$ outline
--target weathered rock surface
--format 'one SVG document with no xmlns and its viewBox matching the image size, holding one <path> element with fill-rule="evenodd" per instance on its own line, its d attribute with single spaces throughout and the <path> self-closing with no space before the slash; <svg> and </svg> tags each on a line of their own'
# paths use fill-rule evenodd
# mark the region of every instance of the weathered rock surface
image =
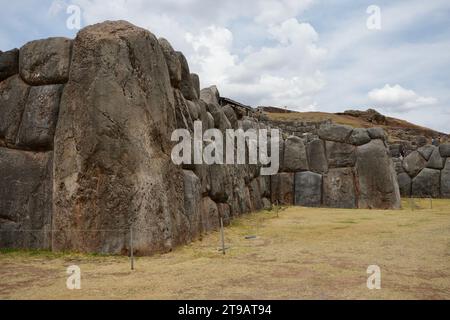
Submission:
<svg viewBox="0 0 450 320">
<path fill-rule="evenodd" d="M 295 205 L 310 207 L 320 207 L 322 200 L 322 175 L 312 172 L 302 172 L 296 173 L 295 178 Z"/>
<path fill-rule="evenodd" d="M 301 138 L 295 136 L 291 136 L 286 139 L 284 145 L 284 162 L 283 167 L 284 171 L 293 172 L 301 171 L 305 171 L 309 169 L 307 157 L 306 148 L 304 142 Z"/>
<path fill-rule="evenodd" d="M 124 253 L 129 250 L 128 244 L 130 226 L 134 228 L 134 247 L 138 255 L 171 250 L 175 245 L 189 241 L 189 224 L 184 212 L 183 172 L 173 164 L 170 158 L 171 146 L 170 135 L 175 125 L 174 103 L 169 74 L 163 53 L 154 34 L 123 21 L 93 25 L 80 31 L 75 41 L 69 80 L 62 95 L 55 142 L 54 212 L 53 223 L 56 233 L 53 241 L 55 250 L 67 249 L 92 252 Z M 91 232 L 87 234 L 77 230 L 120 230 L 113 233 Z"/>
<path fill-rule="evenodd" d="M 444 168 L 445 160 L 441 156 L 438 148 L 435 148 L 426 165 L 427 168 L 436 169 L 440 170 Z"/>
<path fill-rule="evenodd" d="M 399 186 L 399 188 L 401 196 L 406 197 L 410 197 L 411 195 L 412 181 L 409 175 L 408 174 L 403 172 L 403 173 L 398 174 L 397 178 Z"/>
<path fill-rule="evenodd" d="M 328 162 L 325 151 L 325 147 L 324 142 L 320 139 L 315 139 L 308 143 L 307 149 L 309 168 L 310 170 L 317 173 L 324 173 L 328 171 Z"/>
<path fill-rule="evenodd" d="M 0 247 L 37 249 L 42 248 L 50 249 L 52 209 L 52 153 L 37 153 L 0 148 L 0 171 L 1 175 L 0 184 Z"/>
<path fill-rule="evenodd" d="M 330 168 L 351 167 L 355 166 L 356 157 L 355 150 L 355 146 L 349 144 L 330 141 L 326 141 L 326 152 L 328 161 L 328 165 Z"/>
<path fill-rule="evenodd" d="M 176 52 L 177 55 L 181 65 L 181 76 L 180 89 L 183 94 L 184 97 L 189 100 L 194 100 L 198 99 L 197 93 L 193 83 L 188 63 L 184 55 L 180 52 Z"/>
<path fill-rule="evenodd" d="M 253 179 L 249 185 L 249 189 L 251 201 L 252 201 L 252 211 L 258 211 L 262 209 L 263 209 L 262 196 L 260 187 L 259 183 L 257 179 Z"/>
<path fill-rule="evenodd" d="M 17 134 L 22 118 L 22 116 L 25 106 L 27 100 L 30 87 L 22 81 L 18 75 L 15 75 L 0 83 L 0 140 L 3 139 L 10 145 L 15 145 Z"/>
<path fill-rule="evenodd" d="M 6 52 L 0 52 L 0 82 L 14 75 L 19 73 L 19 51 L 18 49 L 14 49 Z"/>
<path fill-rule="evenodd" d="M 365 144 L 371 141 L 371 138 L 367 130 L 362 128 L 357 128 L 353 130 L 349 138 L 349 143 L 357 146 Z"/>
<path fill-rule="evenodd" d="M 371 127 L 373 128 L 368 128 L 367 131 L 371 139 L 377 139 L 386 140 L 386 133 L 382 128 L 378 127 Z"/>
<path fill-rule="evenodd" d="M 404 158 L 403 162 L 403 166 L 405 170 L 410 176 L 411 177 L 415 177 L 426 165 L 426 160 L 422 157 L 418 151 L 414 151 Z"/>
<path fill-rule="evenodd" d="M 444 169 L 441 172 L 441 196 L 446 198 L 450 198 L 450 158 L 447 158 Z"/>
<path fill-rule="evenodd" d="M 334 169 L 330 169 L 323 177 L 323 203 L 326 207 L 339 208 L 357 208 L 357 202 L 355 186 L 354 170 L 351 168 L 336 168 Z"/>
<path fill-rule="evenodd" d="M 193 73 L 190 74 L 192 84 L 194 88 L 196 95 L 197 100 L 200 96 L 200 79 L 198 75 Z"/>
<path fill-rule="evenodd" d="M 321 126 L 318 132 L 319 137 L 324 140 L 326 140 L 338 142 L 348 142 L 349 137 L 352 133 L 353 129 L 352 127 L 343 125 L 332 124 L 330 125 L 325 125 Z"/>
<path fill-rule="evenodd" d="M 189 224 L 189 230 L 191 239 L 196 239 L 201 234 L 202 230 L 202 225 L 201 221 L 202 213 L 201 200 L 202 202 L 201 184 L 200 179 L 196 176 L 194 172 L 185 170 L 183 171 L 184 179 L 184 205 L 185 213 L 187 217 Z"/>
<path fill-rule="evenodd" d="M 417 150 L 424 159 L 428 161 L 430 158 L 432 154 L 436 148 L 435 146 L 431 145 L 428 145 L 421 147 Z"/>
<path fill-rule="evenodd" d="M 58 115 L 60 99 L 63 87 L 62 85 L 49 85 L 45 86 L 31 87 L 23 114 L 22 119 L 17 138 L 17 145 L 25 148 L 49 150 L 53 148 L 53 141 Z"/>
<path fill-rule="evenodd" d="M 294 173 L 280 173 L 275 175 L 271 176 L 271 188 L 272 192 L 271 197 L 272 203 L 276 203 L 280 205 L 293 205 L 294 201 Z"/>
<path fill-rule="evenodd" d="M 224 108 L 223 106 L 223 111 L 230 123 L 232 128 L 235 129 L 239 128 L 238 127 L 238 121 L 237 116 L 235 112 L 231 106 L 227 105 Z"/>
<path fill-rule="evenodd" d="M 174 88 L 180 88 L 181 76 L 181 63 L 175 51 L 167 40 L 161 37 L 158 41 L 164 54 L 164 55 L 169 72 L 171 84 Z"/>
<path fill-rule="evenodd" d="M 356 156 L 356 172 L 358 179 L 359 192 L 358 207 L 363 208 L 397 209 L 401 207 L 400 194 L 396 175 L 392 161 L 387 152 L 386 148 L 382 140 L 373 140 L 365 145 L 357 147 Z"/>
<path fill-rule="evenodd" d="M 203 198 L 201 203 L 202 209 L 202 229 L 203 233 L 207 233 L 211 231 L 217 230 L 220 226 L 220 220 L 218 208 L 216 203 L 208 197 L 204 197 L 206 198 Z"/>
<path fill-rule="evenodd" d="M 210 86 L 212 87 L 202 89 L 200 92 L 200 99 L 207 103 L 208 104 L 214 104 L 218 106 L 219 106 L 219 101 L 220 95 L 218 90 L 216 86 Z"/>
<path fill-rule="evenodd" d="M 441 156 L 445 158 L 450 157 L 450 144 L 441 144 L 439 147 L 440 152 Z"/>
<path fill-rule="evenodd" d="M 72 40 L 65 38 L 48 38 L 50 39 L 32 41 L 24 45 L 20 50 L 19 60 L 20 70 L 20 75 L 24 81 L 31 85 L 63 84 L 67 82 L 69 74 L 72 44 Z"/>
<path fill-rule="evenodd" d="M 412 196 L 421 197 L 429 196 L 434 197 L 440 197 L 440 171 L 435 169 L 425 168 L 413 179 L 412 184 Z"/>
</svg>

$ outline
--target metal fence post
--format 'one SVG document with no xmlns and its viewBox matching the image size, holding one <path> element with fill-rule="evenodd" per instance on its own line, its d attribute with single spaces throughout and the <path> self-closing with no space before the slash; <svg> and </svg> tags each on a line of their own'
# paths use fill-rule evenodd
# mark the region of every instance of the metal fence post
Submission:
<svg viewBox="0 0 450 320">
<path fill-rule="evenodd" d="M 133 228 L 131 225 L 130 230 L 130 256 L 131 270 L 134 270 L 134 256 L 133 239 Z"/>
<path fill-rule="evenodd" d="M 224 256 L 226 253 L 225 245 L 224 232 L 223 220 L 221 217 L 220 219 L 221 235 L 222 248 L 223 254 Z"/>
</svg>

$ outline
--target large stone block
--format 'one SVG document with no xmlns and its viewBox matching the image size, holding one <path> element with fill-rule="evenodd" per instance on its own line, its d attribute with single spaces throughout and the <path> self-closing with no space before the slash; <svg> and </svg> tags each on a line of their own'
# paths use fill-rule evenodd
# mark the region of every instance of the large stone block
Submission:
<svg viewBox="0 0 450 320">
<path fill-rule="evenodd" d="M 302 172 L 296 173 L 295 178 L 295 205 L 310 207 L 320 207 L 322 202 L 322 175 L 312 172 Z"/>
<path fill-rule="evenodd" d="M 386 133 L 383 128 L 379 127 L 371 127 L 373 128 L 368 128 L 367 131 L 371 139 L 377 139 L 386 140 Z"/>
<path fill-rule="evenodd" d="M 236 114 L 234 110 L 231 106 L 227 105 L 223 107 L 223 111 L 225 114 L 230 123 L 232 128 L 235 129 L 239 128 L 238 127 L 238 119 Z"/>
<path fill-rule="evenodd" d="M 200 99 L 207 103 L 208 104 L 213 104 L 219 106 L 219 102 L 220 96 L 219 92 L 216 86 L 210 86 L 212 87 L 202 89 L 200 92 Z"/>
<path fill-rule="evenodd" d="M 413 179 L 412 184 L 412 196 L 417 197 L 427 197 L 429 196 L 435 198 L 440 196 L 440 171 L 435 169 L 425 168 Z"/>
<path fill-rule="evenodd" d="M 176 53 L 180 62 L 181 66 L 181 76 L 180 89 L 184 97 L 189 100 L 194 100 L 198 99 L 197 93 L 193 84 L 189 67 L 188 63 L 185 57 L 181 52 L 177 51 Z"/>
<path fill-rule="evenodd" d="M 324 140 L 339 142 L 340 142 L 344 143 L 349 141 L 348 140 L 351 134 L 352 134 L 353 128 L 349 126 L 344 125 L 330 124 L 325 124 L 320 127 L 318 133 L 319 137 Z"/>
<path fill-rule="evenodd" d="M 362 128 L 357 128 L 353 130 L 349 138 L 349 143 L 357 146 L 365 144 L 371 141 L 371 138 L 367 130 Z"/>
<path fill-rule="evenodd" d="M 15 75 L 0 83 L 0 140 L 4 139 L 8 145 L 14 145 L 16 141 L 17 133 L 19 129 L 23 113 L 28 96 L 30 88 L 27 84 L 22 81 L 18 75 Z"/>
<path fill-rule="evenodd" d="M 14 75 L 19 73 L 19 51 L 18 49 L 14 49 L 6 52 L 0 52 L 0 82 Z"/>
<path fill-rule="evenodd" d="M 0 148 L 0 171 L 1 175 L 0 184 L 0 247 L 5 248 L 50 249 L 51 241 L 52 201 L 52 153 L 38 153 Z"/>
<path fill-rule="evenodd" d="M 412 181 L 409 175 L 408 174 L 403 172 L 403 173 L 398 174 L 397 178 L 399 186 L 401 196 L 404 197 L 410 197 L 411 195 Z"/>
<path fill-rule="evenodd" d="M 257 179 L 253 179 L 249 185 L 248 188 L 249 188 L 250 196 L 252 203 L 252 208 L 254 211 L 258 211 L 262 209 L 263 209 L 262 196 L 260 187 L 259 183 Z"/>
<path fill-rule="evenodd" d="M 440 153 L 443 158 L 445 158 L 450 157 L 450 144 L 441 144 L 439 147 Z"/>
<path fill-rule="evenodd" d="M 20 50 L 20 55 L 19 59 L 20 63 L 20 75 L 24 81 L 31 85 L 63 84 L 67 82 L 69 74 L 72 44 L 72 40 L 65 38 L 48 38 L 48 39 L 32 41 L 24 45 Z"/>
<path fill-rule="evenodd" d="M 337 142 L 330 141 L 326 141 L 326 151 L 328 162 L 329 169 L 330 168 L 353 167 L 355 164 L 356 159 L 355 146 L 349 144 Z"/>
<path fill-rule="evenodd" d="M 282 205 L 293 205 L 294 201 L 294 173 L 282 173 L 271 176 L 271 197 L 272 203 Z"/>
<path fill-rule="evenodd" d="M 356 172 L 358 179 L 359 192 L 358 199 L 358 204 L 359 208 L 390 209 L 397 209 L 401 207 L 400 194 L 397 178 L 393 163 L 382 140 L 373 140 L 365 145 L 357 147 L 356 156 L 357 156 L 356 167 Z"/>
<path fill-rule="evenodd" d="M 181 64 L 180 60 L 178 56 L 171 45 L 167 40 L 163 38 L 159 38 L 158 41 L 160 46 L 161 46 L 169 72 L 170 79 L 172 87 L 179 89 L 181 80 Z"/>
<path fill-rule="evenodd" d="M 412 178 L 416 176 L 426 165 L 426 160 L 422 157 L 418 151 L 414 151 L 404 158 L 403 162 L 403 166 L 405 170 Z"/>
<path fill-rule="evenodd" d="M 200 180 L 193 171 L 183 170 L 184 178 L 184 205 L 185 213 L 188 219 L 189 223 L 189 228 L 191 239 L 195 239 L 201 234 L 202 230 L 202 224 L 201 220 L 202 214 L 202 210 L 201 203 L 202 199 L 201 186 Z"/>
<path fill-rule="evenodd" d="M 427 168 L 436 169 L 440 170 L 444 168 L 445 160 L 445 159 L 441 157 L 440 153 L 438 148 L 435 148 L 426 165 Z"/>
<path fill-rule="evenodd" d="M 331 169 L 323 176 L 323 203 L 325 207 L 342 208 L 356 208 L 357 206 L 354 171 L 352 168 L 337 168 Z"/>
<path fill-rule="evenodd" d="M 200 79 L 198 75 L 193 73 L 190 74 L 192 84 L 194 88 L 197 98 L 201 97 L 200 96 Z"/>
<path fill-rule="evenodd" d="M 74 250 L 84 252 L 129 253 L 129 230 L 133 226 L 134 248 L 137 254 L 149 254 L 170 251 L 174 246 L 189 242 L 189 222 L 184 213 L 184 187 L 183 170 L 172 163 L 170 155 L 173 144 L 169 139 L 175 124 L 173 91 L 164 55 L 155 36 L 148 31 L 123 21 L 95 24 L 80 31 L 75 40 L 69 80 L 63 92 L 55 138 L 55 166 L 54 211 L 53 224 L 57 231 L 53 242 L 55 250 Z M 114 232 L 98 232 L 94 230 L 118 230 Z M 79 232 L 75 230 L 93 230 L 88 233 Z"/>
<path fill-rule="evenodd" d="M 17 137 L 17 145 L 24 148 L 39 149 L 43 149 L 48 150 L 53 148 L 53 140 L 57 122 L 60 99 L 63 87 L 62 85 L 48 85 L 46 86 L 31 87 L 28 97 Z"/>
<path fill-rule="evenodd" d="M 301 138 L 294 136 L 290 136 L 292 137 L 287 138 L 284 144 L 284 159 L 283 170 L 287 172 L 291 172 L 304 171 L 309 170 L 306 148 L 304 142 Z"/>
<path fill-rule="evenodd" d="M 441 196 L 445 198 L 450 198 L 450 158 L 447 158 L 446 163 L 444 168 L 441 172 Z"/>
<path fill-rule="evenodd" d="M 424 159 L 428 161 L 433 153 L 435 151 L 436 147 L 432 145 L 428 145 L 421 147 L 417 150 L 421 155 Z"/>
<path fill-rule="evenodd" d="M 310 171 L 318 173 L 324 173 L 328 171 L 328 163 L 325 151 L 325 147 L 324 142 L 320 139 L 315 139 L 308 143 L 307 151 L 309 167 Z"/>
<path fill-rule="evenodd" d="M 209 194 L 211 198 L 216 202 L 226 203 L 232 196 L 233 191 L 232 178 L 232 170 L 231 166 L 227 165 L 221 165 L 216 164 L 209 166 L 210 178 L 210 185 L 211 189 Z"/>
<path fill-rule="evenodd" d="M 220 218 L 218 209 L 217 205 L 213 200 L 208 197 L 204 197 L 206 198 L 203 198 L 201 203 L 202 211 L 202 231 L 203 233 L 207 233 L 211 231 L 218 230 L 220 226 Z"/>
</svg>

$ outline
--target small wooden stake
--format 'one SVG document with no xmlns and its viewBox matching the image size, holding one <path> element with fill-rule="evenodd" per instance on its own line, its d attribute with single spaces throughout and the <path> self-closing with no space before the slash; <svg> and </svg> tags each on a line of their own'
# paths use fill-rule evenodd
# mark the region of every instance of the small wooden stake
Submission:
<svg viewBox="0 0 450 320">
<path fill-rule="evenodd" d="M 220 220 L 221 234 L 222 250 L 224 256 L 226 254 L 225 241 L 224 236 L 224 232 L 223 219 L 221 218 Z"/>
</svg>

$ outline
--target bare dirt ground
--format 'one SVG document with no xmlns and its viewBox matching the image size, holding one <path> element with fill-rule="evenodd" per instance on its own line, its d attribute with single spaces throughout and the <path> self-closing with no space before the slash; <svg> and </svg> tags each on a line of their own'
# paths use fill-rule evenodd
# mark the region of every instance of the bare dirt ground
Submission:
<svg viewBox="0 0 450 320">
<path fill-rule="evenodd" d="M 128 257 L 100 256 L 73 254 L 56 254 L 45 252 L 0 251 L 0 299 L 7 299 L 450 299 L 450 200 L 434 200 L 431 210 L 429 200 L 415 200 L 416 210 L 411 210 L 409 201 L 403 201 L 404 209 L 396 211 L 290 208 L 279 211 L 278 216 L 276 210 L 249 215 L 236 220 L 225 231 L 228 250 L 225 256 L 218 252 L 220 233 L 213 233 L 190 245 L 182 247 L 171 253 L 157 256 L 137 258 L 135 262 L 136 271 L 131 271 Z M 81 269 L 81 290 L 68 290 L 66 286 L 67 275 L 66 270 L 69 265 L 78 265 Z M 366 271 L 369 265 L 378 265 L 381 269 L 381 290 L 369 290 L 366 285 L 368 275 Z M 257 235 L 256 239 L 245 239 L 252 235 Z"/>
</svg>

